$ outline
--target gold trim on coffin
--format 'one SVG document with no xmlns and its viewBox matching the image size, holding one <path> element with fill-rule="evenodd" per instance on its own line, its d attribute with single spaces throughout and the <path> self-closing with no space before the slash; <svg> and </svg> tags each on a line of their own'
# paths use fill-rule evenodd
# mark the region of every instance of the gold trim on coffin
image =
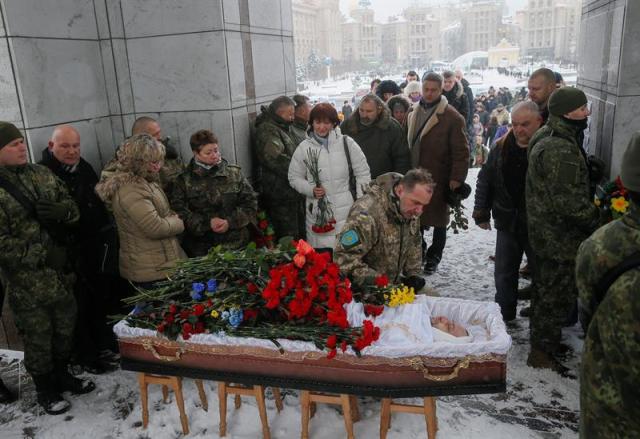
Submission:
<svg viewBox="0 0 640 439">
<path fill-rule="evenodd" d="M 163 361 L 176 361 L 189 352 L 196 354 L 233 356 L 251 356 L 266 359 L 277 359 L 295 362 L 303 362 L 307 360 L 316 360 L 325 359 L 327 354 L 321 351 L 287 352 L 281 354 L 278 350 L 259 347 L 219 345 L 210 345 L 190 343 L 181 343 L 156 337 L 135 337 L 133 338 L 120 338 L 121 342 L 139 345 L 145 350 L 151 352 L 156 359 Z M 481 355 L 469 355 L 464 357 L 444 358 L 436 358 L 424 356 L 418 356 L 395 358 L 372 356 L 339 355 L 330 361 L 363 366 L 375 366 L 384 365 L 396 367 L 410 367 L 415 370 L 422 373 L 424 378 L 435 381 L 446 381 L 456 378 L 460 370 L 469 367 L 471 363 L 497 362 L 506 363 L 506 355 L 496 354 L 483 354 Z M 429 372 L 429 368 L 455 368 L 449 375 L 433 375 Z M 156 348 L 175 350 L 174 355 L 162 355 L 157 352 Z"/>
</svg>

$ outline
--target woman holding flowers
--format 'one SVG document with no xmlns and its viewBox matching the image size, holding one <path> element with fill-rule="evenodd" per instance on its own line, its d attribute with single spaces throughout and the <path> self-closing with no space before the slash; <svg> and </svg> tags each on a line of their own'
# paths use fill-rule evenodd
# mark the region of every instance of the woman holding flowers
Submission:
<svg viewBox="0 0 640 439">
<path fill-rule="evenodd" d="M 170 207 L 167 197 L 159 184 L 159 174 L 165 154 L 164 146 L 148 134 L 139 134 L 131 137 L 125 141 L 118 151 L 115 172 L 95 186 L 97 194 L 111 208 L 117 224 L 120 245 L 119 256 L 119 269 L 122 277 L 143 288 L 150 288 L 155 281 L 162 280 L 177 261 L 186 257 L 176 237 L 184 231 L 183 221 Z"/>
<path fill-rule="evenodd" d="M 315 249 L 333 249 L 336 234 L 342 229 L 354 200 L 353 191 L 357 197 L 361 196 L 363 189 L 370 181 L 370 170 L 362 150 L 354 140 L 341 134 L 336 128 L 339 123 L 337 112 L 333 106 L 328 103 L 319 103 L 310 112 L 310 133 L 309 138 L 300 143 L 292 156 L 288 176 L 290 185 L 298 192 L 306 197 L 305 207 L 306 217 L 307 240 Z M 350 186 L 350 164 L 355 183 Z"/>
</svg>

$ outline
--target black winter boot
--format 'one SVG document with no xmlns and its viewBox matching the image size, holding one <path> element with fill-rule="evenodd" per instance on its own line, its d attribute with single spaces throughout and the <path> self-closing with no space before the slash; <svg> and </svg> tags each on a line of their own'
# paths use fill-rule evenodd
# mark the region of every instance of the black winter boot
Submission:
<svg viewBox="0 0 640 439">
<path fill-rule="evenodd" d="M 67 363 L 61 363 L 56 365 L 55 370 L 55 387 L 58 392 L 70 391 L 73 394 L 85 394 L 95 390 L 95 384 L 89 380 L 77 378 L 73 376 L 69 373 Z"/>
<path fill-rule="evenodd" d="M 66 412 L 71 408 L 71 404 L 67 401 L 55 390 L 54 380 L 52 374 L 46 374 L 44 375 L 34 375 L 33 380 L 36 386 L 37 398 L 38 403 L 42 406 L 46 413 L 53 415 L 61 414 Z"/>
<path fill-rule="evenodd" d="M 8 389 L 2 380 L 1 378 L 0 381 L 0 404 L 8 404 L 13 402 L 16 400 L 16 396 Z"/>
</svg>

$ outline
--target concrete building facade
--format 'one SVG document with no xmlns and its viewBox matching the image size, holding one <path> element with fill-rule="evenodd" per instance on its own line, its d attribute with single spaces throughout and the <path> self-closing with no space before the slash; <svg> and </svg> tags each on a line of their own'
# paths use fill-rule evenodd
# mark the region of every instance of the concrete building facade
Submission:
<svg viewBox="0 0 640 439">
<path fill-rule="evenodd" d="M 633 0 L 584 0 L 581 12 L 581 33 L 578 52 L 578 75 L 577 86 L 586 93 L 592 106 L 592 112 L 587 143 L 587 147 L 590 153 L 596 154 L 608 163 L 611 177 L 618 176 L 623 153 L 632 134 L 640 129 L 640 83 L 640 28 L 637 24 L 640 20 L 640 2 Z"/>
<path fill-rule="evenodd" d="M 312 52 L 322 59 L 328 57 L 339 62 L 343 57 L 342 18 L 339 8 L 339 0 L 292 0 L 292 13 L 295 53 L 296 62 L 303 65 L 308 59 Z"/>
<path fill-rule="evenodd" d="M 25 132 L 32 160 L 37 162 L 55 124 L 70 123 L 80 131 L 83 145 L 82 155 L 98 170 L 113 157 L 115 148 L 130 132 L 133 121 L 139 116 L 148 115 L 158 119 L 167 135 L 171 136 L 185 161 L 192 157 L 188 137 L 198 129 L 211 129 L 218 135 L 223 155 L 231 162 L 240 164 L 248 176 L 251 172 L 250 124 L 260 106 L 285 93 L 292 94 L 296 91 L 291 9 L 291 0 L 192 0 L 188 4 L 158 0 L 58 0 L 54 2 L 35 0 L 3 0 L 0 4 L 1 19 L 0 45 L 0 120 L 10 120 Z"/>
</svg>

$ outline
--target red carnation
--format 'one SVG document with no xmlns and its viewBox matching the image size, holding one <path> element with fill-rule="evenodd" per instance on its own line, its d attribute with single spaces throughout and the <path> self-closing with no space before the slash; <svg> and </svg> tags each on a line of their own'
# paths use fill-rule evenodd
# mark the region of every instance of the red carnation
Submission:
<svg viewBox="0 0 640 439">
<path fill-rule="evenodd" d="M 171 304 L 169 307 L 169 312 L 173 314 L 175 314 L 177 311 L 177 306 L 175 304 Z"/>
<path fill-rule="evenodd" d="M 327 359 L 332 359 L 336 356 L 337 352 L 337 350 L 335 348 L 330 350 L 327 356 Z"/>
<path fill-rule="evenodd" d="M 258 227 L 262 230 L 263 230 L 267 229 L 268 225 L 268 221 L 265 219 L 260 221 L 259 220 Z"/>
<path fill-rule="evenodd" d="M 342 352 L 345 352 L 347 348 L 347 343 L 344 339 L 341 343 L 340 349 L 341 347 Z"/>
<path fill-rule="evenodd" d="M 365 306 L 364 304 L 364 309 L 365 315 L 370 316 L 377 316 L 381 315 L 384 310 L 384 306 L 382 305 L 376 305 L 366 304 Z"/>
<path fill-rule="evenodd" d="M 389 280 L 387 276 L 383 274 L 376 277 L 374 281 L 376 286 L 380 288 L 384 288 L 388 286 L 389 282 Z"/>
<path fill-rule="evenodd" d="M 330 349 L 335 349 L 337 342 L 337 337 L 334 333 L 327 338 L 326 346 Z"/>
<path fill-rule="evenodd" d="M 204 305 L 200 304 L 197 304 L 193 306 L 193 314 L 197 316 L 199 316 L 203 314 L 205 310 L 205 309 Z"/>
</svg>

